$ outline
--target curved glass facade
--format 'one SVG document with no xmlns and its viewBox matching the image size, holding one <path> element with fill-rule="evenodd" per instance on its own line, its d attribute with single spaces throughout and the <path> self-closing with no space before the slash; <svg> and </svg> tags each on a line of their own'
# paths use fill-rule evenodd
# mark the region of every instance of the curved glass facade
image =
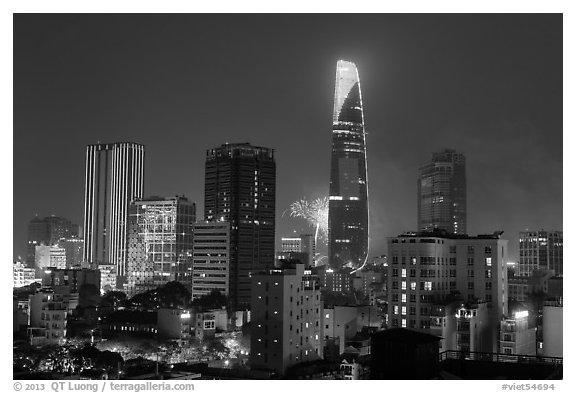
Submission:
<svg viewBox="0 0 576 393">
<path fill-rule="evenodd" d="M 337 65 L 332 134 L 332 146 L 331 169 L 329 201 L 329 262 L 332 267 L 339 268 L 345 266 L 356 268 L 362 267 L 367 258 L 369 225 L 368 220 L 368 191 L 365 135 L 361 91 L 357 68 L 354 63 L 340 60 Z"/>
</svg>

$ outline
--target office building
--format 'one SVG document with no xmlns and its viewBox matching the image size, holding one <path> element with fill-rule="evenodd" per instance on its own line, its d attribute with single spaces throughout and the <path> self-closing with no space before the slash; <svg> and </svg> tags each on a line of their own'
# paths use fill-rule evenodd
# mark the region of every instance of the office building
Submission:
<svg viewBox="0 0 576 393">
<path fill-rule="evenodd" d="M 315 256 L 316 252 L 314 235 L 308 234 L 303 234 L 297 237 L 281 237 L 281 255 L 280 259 L 298 259 L 308 267 L 311 267 L 315 266 Z"/>
<path fill-rule="evenodd" d="M 85 267 L 87 266 L 82 266 L 83 258 L 84 240 L 79 238 L 62 238 L 58 241 L 57 245 L 65 250 L 66 258 L 66 268 L 81 267 Z"/>
<path fill-rule="evenodd" d="M 339 269 L 333 269 L 326 265 L 322 265 L 313 269 L 313 272 L 319 276 L 320 284 L 324 291 L 350 293 L 353 288 L 353 283 L 354 277 L 352 274 L 352 269 L 347 267 Z"/>
<path fill-rule="evenodd" d="M 126 275 L 127 231 L 128 210 L 131 200 L 142 198 L 144 189 L 144 145 L 128 142 L 115 143 L 88 145 L 86 151 L 85 205 L 84 206 L 84 260 L 88 267 L 97 268 L 101 264 L 113 264 L 117 266 L 118 277 Z"/>
<path fill-rule="evenodd" d="M 253 277 L 251 323 L 250 365 L 253 370 L 269 370 L 281 375 L 285 374 L 288 368 L 299 363 L 322 359 L 323 355 L 323 324 L 322 318 L 323 304 L 320 293 L 318 278 L 311 274 L 310 270 L 306 270 L 303 264 L 291 264 L 287 263 L 283 268 L 256 273 Z"/>
<path fill-rule="evenodd" d="M 368 242 L 369 226 L 367 169 L 366 152 L 366 143 L 360 82 L 356 65 L 351 62 L 339 60 L 337 64 L 332 133 L 332 149 L 329 194 L 328 233 L 328 255 L 330 267 L 339 268 L 346 266 L 354 268 L 361 267 L 366 261 L 368 254 Z"/>
<path fill-rule="evenodd" d="M 193 299 L 199 298 L 216 290 L 226 296 L 229 295 L 230 244 L 230 223 L 222 221 L 215 222 L 199 222 L 194 224 L 193 257 L 193 268 L 192 295 Z"/>
<path fill-rule="evenodd" d="M 519 249 L 518 276 L 530 276 L 534 270 L 542 269 L 553 270 L 558 277 L 563 275 L 563 231 L 547 231 L 542 230 L 538 231 L 526 231 L 520 232 L 519 239 Z"/>
<path fill-rule="evenodd" d="M 492 235 L 480 235 L 475 237 L 450 235 L 443 231 L 411 233 L 388 239 L 388 247 L 391 261 L 387 278 L 388 327 L 402 327 L 418 330 L 424 333 L 429 333 L 436 323 L 444 323 L 447 311 L 446 306 L 458 300 L 468 303 L 479 303 L 486 302 L 490 320 L 490 333 L 494 346 L 497 342 L 496 332 L 502 317 L 508 314 L 507 272 L 506 266 L 507 254 L 507 240 L 501 239 L 501 232 L 497 232 Z"/>
<path fill-rule="evenodd" d="M 440 152 L 433 153 L 431 162 L 420 167 L 418 181 L 418 230 L 423 231 L 429 231 L 435 229 L 441 229 L 454 234 L 466 234 L 467 229 L 466 202 L 466 183 L 465 160 L 464 155 L 452 150 L 447 149 Z"/>
<path fill-rule="evenodd" d="M 36 278 L 42 279 L 45 270 L 51 268 L 62 269 L 66 269 L 66 250 L 56 245 L 51 246 L 41 245 L 35 247 L 35 266 Z"/>
<path fill-rule="evenodd" d="M 258 271 L 272 267 L 274 263 L 276 168 L 273 149 L 253 146 L 246 142 L 238 144 L 226 144 L 207 151 L 205 179 L 205 207 L 204 216 L 207 221 L 225 221 L 230 223 L 230 245 L 229 296 L 231 306 L 236 309 L 250 308 L 251 275 Z"/>
<path fill-rule="evenodd" d="M 192 288 L 192 265 L 193 227 L 195 220 L 195 204 L 189 202 L 187 198 L 179 196 L 169 198 L 155 197 L 133 201 L 129 207 L 127 267 L 126 274 L 126 292 L 131 296 L 137 293 L 156 288 L 172 281 L 178 281 L 185 285 L 190 292 Z"/>
<path fill-rule="evenodd" d="M 26 261 L 29 267 L 34 267 L 35 259 L 35 247 L 40 245 L 49 246 L 58 244 L 60 239 L 78 237 L 78 225 L 74 224 L 68 219 L 52 215 L 41 219 L 36 216 L 28 223 L 28 235 L 27 254 Z"/>
</svg>

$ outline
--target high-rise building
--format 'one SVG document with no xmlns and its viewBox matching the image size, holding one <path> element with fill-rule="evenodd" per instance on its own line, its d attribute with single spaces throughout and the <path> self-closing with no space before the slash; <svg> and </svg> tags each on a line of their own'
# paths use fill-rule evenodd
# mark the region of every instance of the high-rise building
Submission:
<svg viewBox="0 0 576 393">
<path fill-rule="evenodd" d="M 31 220 L 28 225 L 28 233 L 27 256 L 26 261 L 29 267 L 33 267 L 35 262 L 35 247 L 41 245 L 47 246 L 56 245 L 63 238 L 74 238 L 78 237 L 78 225 L 74 224 L 68 219 L 52 215 L 41 219 L 36 217 Z"/>
<path fill-rule="evenodd" d="M 66 259 L 66 264 L 67 268 L 76 267 L 82 266 L 83 258 L 84 240 L 79 238 L 61 238 L 57 243 L 59 247 L 65 249 Z"/>
<path fill-rule="evenodd" d="M 297 259 L 301 259 L 301 263 L 305 263 L 306 267 L 311 267 L 315 266 L 315 240 L 314 235 L 308 234 L 303 234 L 297 237 L 281 237 L 281 256 L 285 256 L 289 259 L 293 258 L 297 255 Z"/>
<path fill-rule="evenodd" d="M 472 303 L 486 302 L 490 320 L 490 341 L 493 346 L 493 352 L 497 352 L 497 329 L 503 316 L 508 315 L 508 294 L 506 261 L 508 241 L 500 238 L 501 232 L 490 235 L 480 235 L 475 237 L 447 235 L 445 231 L 435 231 L 404 235 L 388 239 L 388 249 L 391 260 L 387 276 L 388 326 L 414 329 L 426 333 L 447 323 L 446 317 L 454 316 L 448 306 L 457 301 Z"/>
<path fill-rule="evenodd" d="M 131 295 L 161 286 L 171 281 L 179 281 L 192 291 L 192 274 L 193 227 L 195 220 L 195 203 L 190 203 L 186 197 L 177 196 L 170 198 L 153 197 L 132 202 L 129 208 L 128 231 L 128 244 L 126 278 L 127 282 L 126 292 Z"/>
<path fill-rule="evenodd" d="M 217 221 L 222 220 L 230 223 L 230 257 L 229 294 L 231 306 L 236 309 L 250 308 L 251 275 L 255 272 L 274 266 L 276 168 L 273 149 L 253 146 L 248 143 L 239 144 L 227 144 L 208 150 L 206 159 L 204 216 L 207 221 Z"/>
<path fill-rule="evenodd" d="M 423 231 L 429 231 L 435 229 L 442 229 L 454 234 L 466 234 L 466 184 L 465 161 L 464 155 L 449 149 L 433 153 L 431 162 L 420 167 L 418 182 L 418 230 Z"/>
<path fill-rule="evenodd" d="M 323 302 L 320 295 L 320 289 L 318 278 L 305 269 L 304 264 L 287 264 L 281 269 L 259 272 L 253 275 L 251 326 L 250 364 L 252 369 L 274 371 L 282 376 L 290 366 L 300 363 L 323 359 Z"/>
<path fill-rule="evenodd" d="M 45 270 L 50 268 L 65 269 L 67 264 L 66 261 L 66 250 L 55 245 L 53 246 L 46 246 L 42 245 L 40 246 L 36 246 L 35 251 L 35 270 L 36 278 L 41 279 L 43 278 L 44 272 Z"/>
<path fill-rule="evenodd" d="M 16 288 L 29 285 L 37 281 L 35 277 L 35 268 L 28 268 L 23 262 L 18 261 L 13 264 L 13 287 Z"/>
<path fill-rule="evenodd" d="M 563 231 L 547 231 L 541 230 L 539 231 L 526 231 L 520 232 L 519 241 L 519 261 L 517 269 L 519 276 L 531 276 L 534 271 L 540 269 L 553 270 L 556 275 L 563 276 Z"/>
<path fill-rule="evenodd" d="M 213 290 L 217 290 L 224 295 L 228 296 L 229 292 L 230 241 L 230 223 L 222 221 L 215 222 L 199 222 L 194 225 L 193 256 L 193 268 L 192 297 L 195 299 L 210 294 Z"/>
<path fill-rule="evenodd" d="M 355 63 L 339 60 L 337 64 L 332 132 L 332 150 L 329 195 L 328 234 L 329 241 L 328 248 L 329 264 L 335 268 L 346 266 L 355 268 L 363 266 L 367 259 L 369 246 L 368 193 L 366 151 L 366 147 L 362 101 L 359 76 Z"/>
<path fill-rule="evenodd" d="M 124 277 L 126 266 L 128 209 L 131 201 L 142 197 L 144 188 L 144 159 L 145 153 L 143 144 L 129 142 L 87 145 L 86 155 L 85 203 L 84 218 L 84 260 L 89 267 L 97 268 L 99 264 L 113 264 L 117 266 L 117 274 Z"/>
</svg>

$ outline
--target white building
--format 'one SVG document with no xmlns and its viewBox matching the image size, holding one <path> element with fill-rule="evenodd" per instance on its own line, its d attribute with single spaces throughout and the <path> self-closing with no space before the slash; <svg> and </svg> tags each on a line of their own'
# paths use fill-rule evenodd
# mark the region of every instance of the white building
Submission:
<svg viewBox="0 0 576 393">
<path fill-rule="evenodd" d="M 208 294 L 214 290 L 219 290 L 224 296 L 229 294 L 230 245 L 230 226 L 229 222 L 220 221 L 214 222 L 195 223 L 194 228 L 193 251 L 193 264 L 192 295 L 193 299 L 201 297 Z"/>
<path fill-rule="evenodd" d="M 251 343 L 250 363 L 253 370 L 269 370 L 283 375 L 289 367 L 296 364 L 323 358 L 323 302 L 320 295 L 320 287 L 317 276 L 312 276 L 310 270 L 305 270 L 304 264 L 292 264 L 283 268 L 254 274 L 252 278 Z"/>
</svg>

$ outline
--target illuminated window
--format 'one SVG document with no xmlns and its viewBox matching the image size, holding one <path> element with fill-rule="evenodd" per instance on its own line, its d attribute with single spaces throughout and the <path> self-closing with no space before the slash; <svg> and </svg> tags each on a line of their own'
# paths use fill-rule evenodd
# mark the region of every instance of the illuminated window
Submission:
<svg viewBox="0 0 576 393">
<path fill-rule="evenodd" d="M 406 269 L 402 269 L 401 272 L 401 274 L 402 278 L 406 278 L 406 273 L 407 275 Z"/>
<path fill-rule="evenodd" d="M 404 290 L 406 290 L 407 289 L 407 285 L 406 281 L 402 281 L 401 289 Z"/>
<path fill-rule="evenodd" d="M 401 313 L 402 311 L 402 315 L 406 315 L 407 310 L 406 306 L 402 306 Z"/>
<path fill-rule="evenodd" d="M 408 327 L 407 326 L 406 318 L 405 320 L 403 317 L 402 321 L 402 325 L 400 325 L 404 328 Z"/>
<path fill-rule="evenodd" d="M 406 303 L 407 299 L 407 295 L 406 294 L 402 294 L 402 302 L 405 303 Z"/>
<path fill-rule="evenodd" d="M 410 289 L 414 291 L 415 289 L 416 291 L 416 282 L 410 282 Z"/>
<path fill-rule="evenodd" d="M 486 266 L 492 266 L 492 259 L 491 257 L 487 257 L 486 259 L 485 257 L 485 262 Z"/>
<path fill-rule="evenodd" d="M 393 305 L 393 312 L 396 316 L 397 315 L 399 311 L 399 307 L 395 305 L 394 307 Z"/>
</svg>

